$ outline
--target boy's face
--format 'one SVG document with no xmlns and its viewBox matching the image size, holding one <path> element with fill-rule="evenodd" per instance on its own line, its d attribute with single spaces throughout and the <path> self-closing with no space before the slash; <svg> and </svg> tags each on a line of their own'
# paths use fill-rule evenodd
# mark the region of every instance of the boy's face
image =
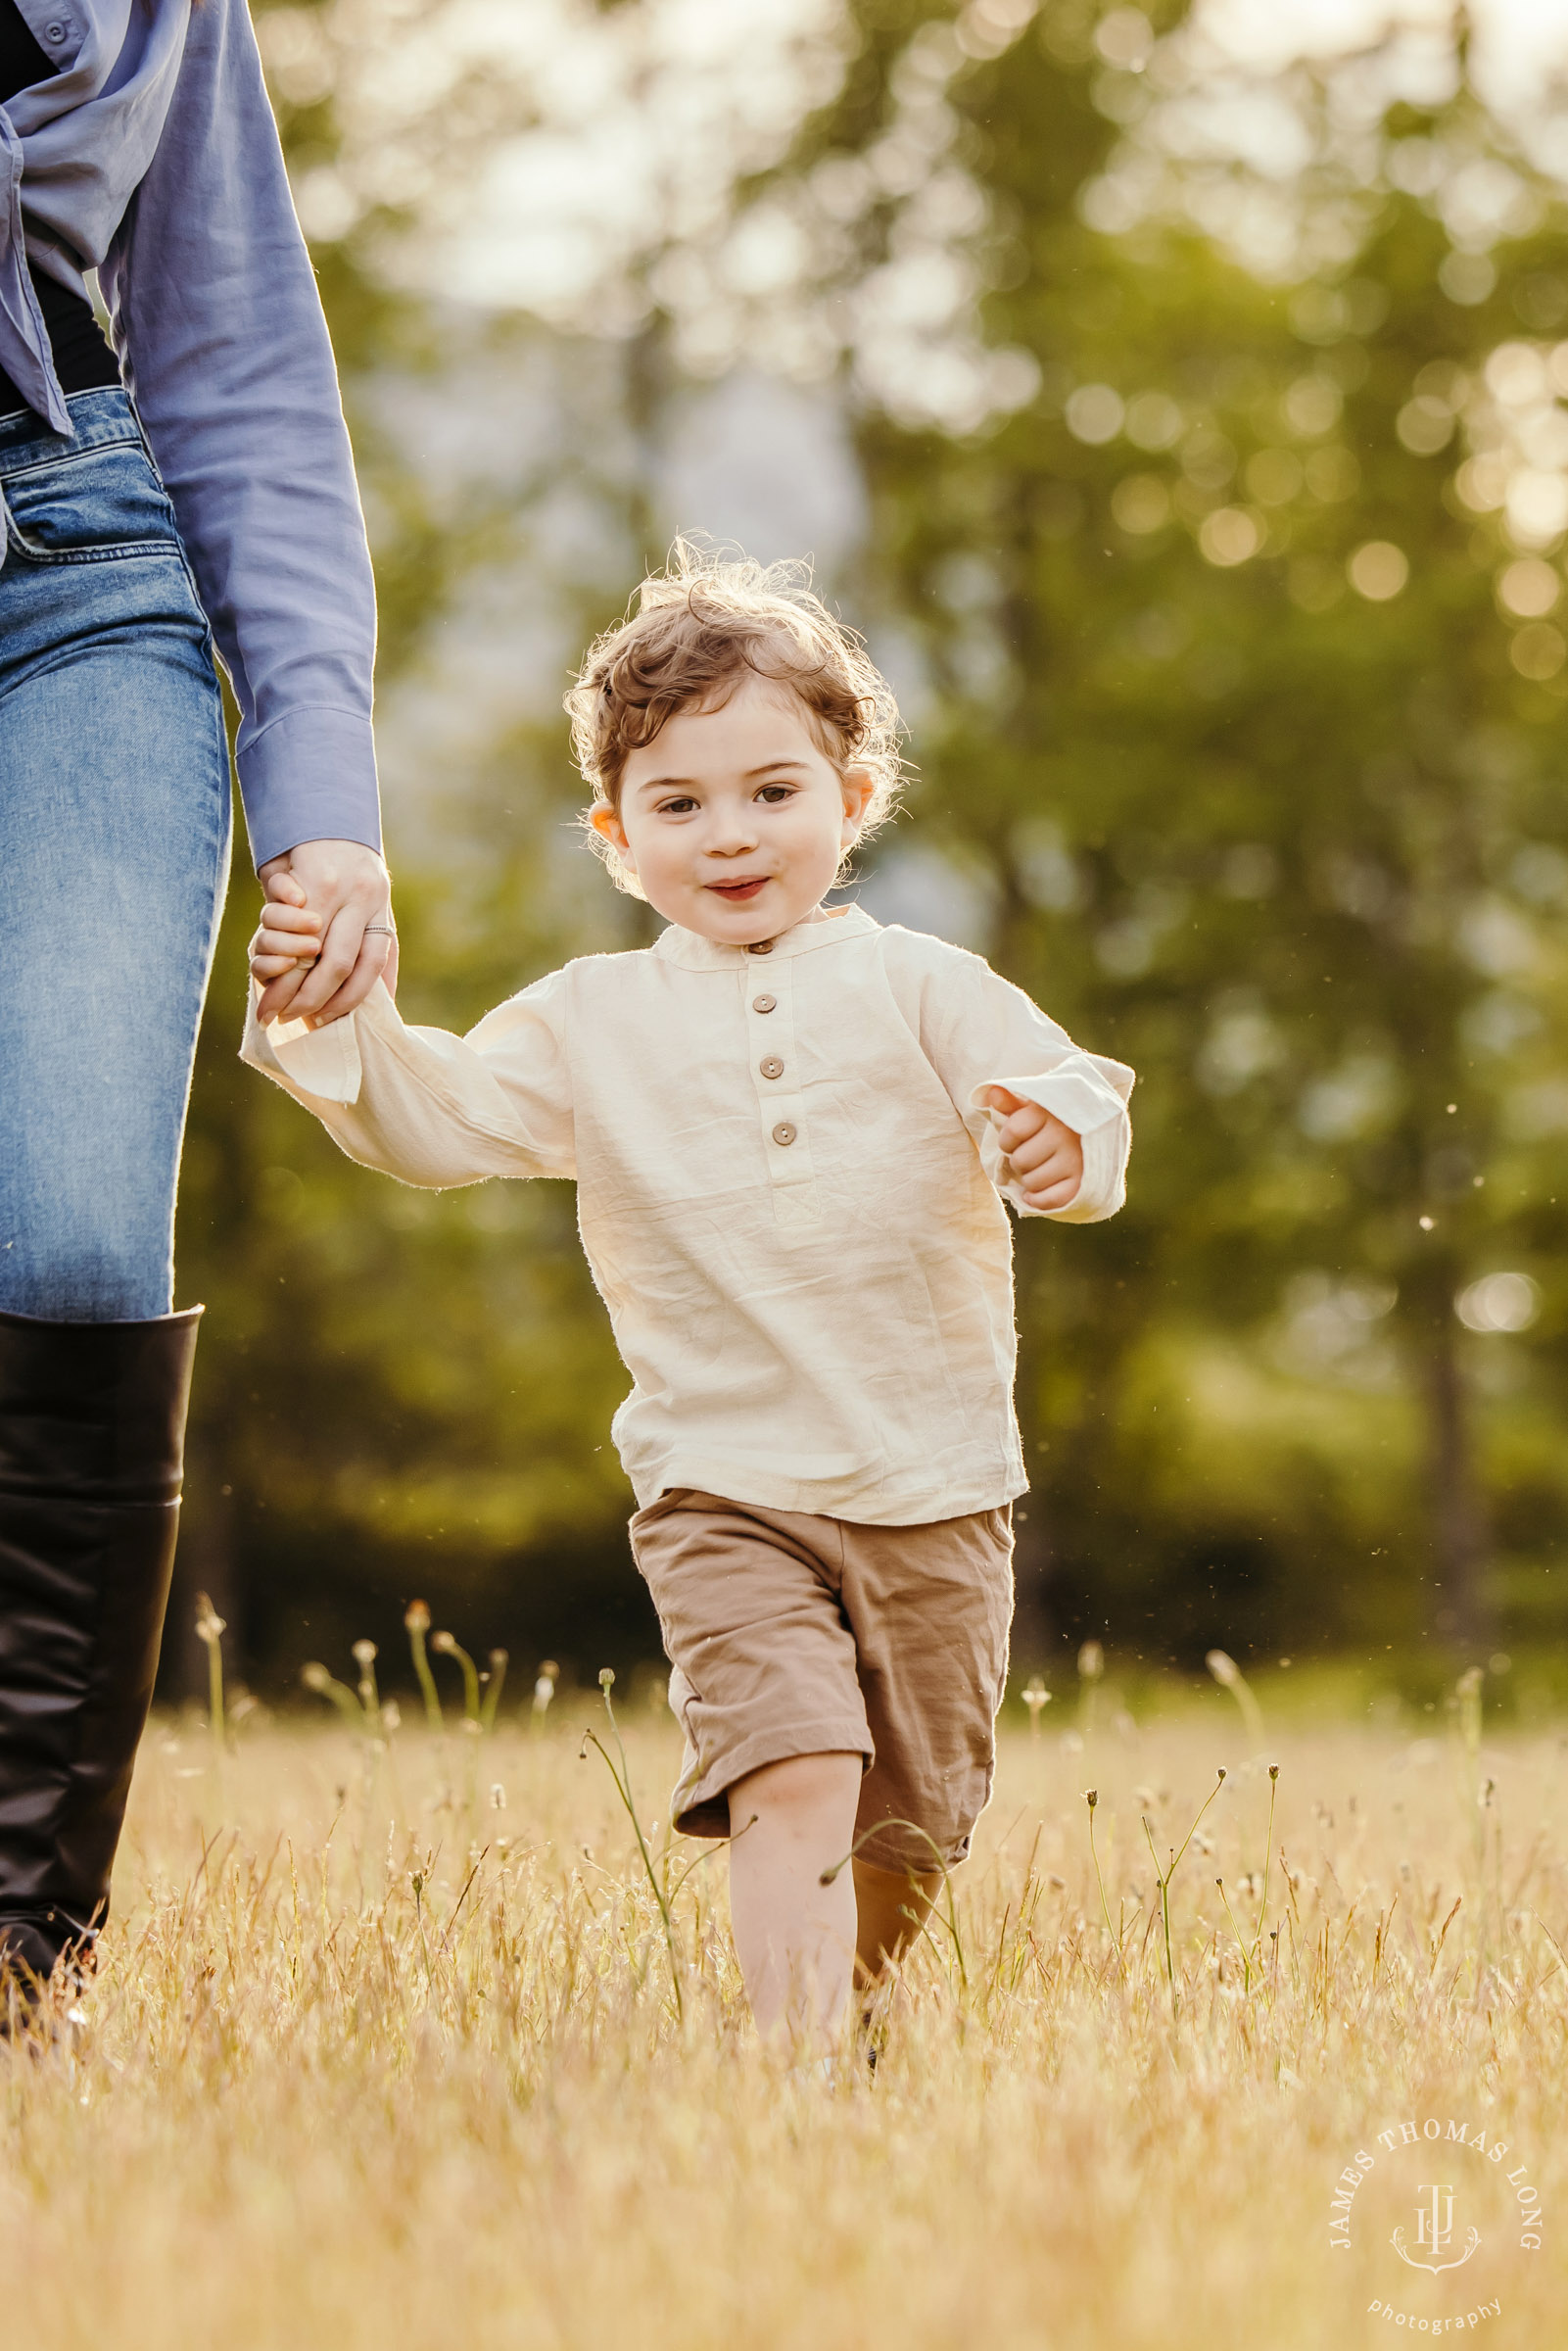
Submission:
<svg viewBox="0 0 1568 2351">
<path fill-rule="evenodd" d="M 817 744 L 805 706 L 786 685 L 748 675 L 721 706 L 689 710 L 670 719 L 650 745 L 632 751 L 624 769 L 619 811 L 595 807 L 591 820 L 635 873 L 648 901 L 668 920 L 721 943 L 744 945 L 778 936 L 812 913 L 834 880 L 843 852 L 857 838 L 875 784 L 861 768 L 840 774 Z"/>
</svg>

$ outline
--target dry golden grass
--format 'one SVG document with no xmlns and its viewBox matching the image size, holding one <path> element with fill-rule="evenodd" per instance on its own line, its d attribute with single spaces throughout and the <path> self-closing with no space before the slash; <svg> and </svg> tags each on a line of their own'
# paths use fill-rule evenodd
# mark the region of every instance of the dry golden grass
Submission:
<svg viewBox="0 0 1568 2351">
<path fill-rule="evenodd" d="M 8 2342 L 71 2351 L 572 2347 L 971 2346 L 1309 2346 L 1378 2340 L 1497 2298 L 1489 2340 L 1554 2343 L 1567 2306 L 1560 2232 L 1568 1878 L 1562 1741 L 1538 1732 L 1466 1746 L 1456 1729 L 1412 1748 L 1409 1728 L 1292 1730 L 1246 1762 L 1244 1727 L 1217 1692 L 1211 1707 L 1136 1734 L 1010 1733 L 975 1858 L 956 1886 L 961 1953 L 945 1935 L 912 1962 L 874 2083 L 851 2055 L 830 2077 L 754 2044 L 724 1928 L 723 1857 L 698 1867 L 673 1902 L 685 2016 L 677 2017 L 662 1921 L 603 1762 L 577 1750 L 597 1702 L 561 1698 L 541 1736 L 517 1722 L 484 1742 L 402 1728 L 379 1758 L 337 1724 L 254 1727 L 215 1768 L 201 1725 L 155 1725 L 144 1748 L 101 1977 L 55 2044 L 0 2053 L 0 2257 Z M 1400 2263 L 1388 2239 L 1433 2177 L 1448 2178 L 1486 2240 L 1470 2265 L 1436 2279 Z M 627 1739 L 643 1826 L 660 1810 L 677 1756 L 672 1725 L 641 1705 Z M 1429 2116 L 1508 2141 L 1502 2163 L 1446 2146 L 1441 2174 L 1375 2135 Z M 1230 1772 L 1171 1884 L 1174 2013 L 1143 1810 L 1164 1866 L 1224 1763 Z M 1329 2251 L 1334 2183 L 1358 2148 L 1377 2159 L 1355 2200 L 1351 2251 Z M 1518 2250 L 1517 2169 L 1546 2209 L 1542 2249 Z M 1265 1920 L 1255 1939 L 1273 1759 L 1281 1765 Z M 1082 1791 L 1092 1783 L 1107 1901 L 1121 1950 L 1102 1916 Z"/>
</svg>

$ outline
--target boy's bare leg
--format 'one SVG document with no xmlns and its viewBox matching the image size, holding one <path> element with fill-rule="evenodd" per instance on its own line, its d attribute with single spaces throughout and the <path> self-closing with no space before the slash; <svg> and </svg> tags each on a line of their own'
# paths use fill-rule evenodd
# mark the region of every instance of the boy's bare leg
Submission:
<svg viewBox="0 0 1568 2351">
<path fill-rule="evenodd" d="M 735 1937 L 752 2012 L 760 2032 L 770 2035 L 782 2024 L 826 2039 L 836 2031 L 849 1990 L 856 1938 L 856 1889 L 850 1869 L 842 1869 L 830 1887 L 821 1883 L 823 1873 L 843 1861 L 852 1843 L 863 1769 L 859 1752 L 827 1752 L 788 1758 L 748 1774 L 729 1790 L 731 1908 Z"/>
<path fill-rule="evenodd" d="M 855 1981 L 863 1989 L 875 1983 L 915 1938 L 928 1916 L 942 1882 L 940 1875 L 888 1871 L 857 1859 L 853 1867 L 858 1918 Z"/>
</svg>

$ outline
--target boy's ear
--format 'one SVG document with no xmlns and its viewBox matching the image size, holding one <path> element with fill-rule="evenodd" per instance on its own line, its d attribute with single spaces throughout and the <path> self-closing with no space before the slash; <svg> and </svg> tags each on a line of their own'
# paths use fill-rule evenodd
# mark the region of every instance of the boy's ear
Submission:
<svg viewBox="0 0 1568 2351">
<path fill-rule="evenodd" d="M 636 870 L 625 832 L 616 810 L 605 802 L 595 802 L 589 811 L 589 822 L 594 831 L 614 848 L 622 861 L 631 872 Z"/>
<path fill-rule="evenodd" d="M 876 789 L 876 779 L 868 769 L 856 766 L 846 770 L 841 779 L 841 790 L 845 826 L 849 840 L 858 838 Z"/>
</svg>

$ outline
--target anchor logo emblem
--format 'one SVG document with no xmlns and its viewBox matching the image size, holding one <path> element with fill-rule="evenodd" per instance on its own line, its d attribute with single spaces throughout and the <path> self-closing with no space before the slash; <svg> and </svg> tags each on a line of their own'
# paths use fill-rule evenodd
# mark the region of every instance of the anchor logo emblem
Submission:
<svg viewBox="0 0 1568 2351">
<path fill-rule="evenodd" d="M 1406 2265 L 1437 2274 L 1462 2266 L 1471 2258 L 1480 2241 L 1480 2231 L 1471 2226 L 1463 2251 L 1453 2254 L 1453 2188 L 1448 2184 L 1420 2185 L 1417 2192 L 1431 2201 L 1416 2208 L 1416 2252 L 1406 2249 L 1404 2229 L 1396 2229 L 1390 2241 Z M 1422 2252 L 1433 2254 L 1433 2259 L 1421 2259 Z"/>
</svg>

